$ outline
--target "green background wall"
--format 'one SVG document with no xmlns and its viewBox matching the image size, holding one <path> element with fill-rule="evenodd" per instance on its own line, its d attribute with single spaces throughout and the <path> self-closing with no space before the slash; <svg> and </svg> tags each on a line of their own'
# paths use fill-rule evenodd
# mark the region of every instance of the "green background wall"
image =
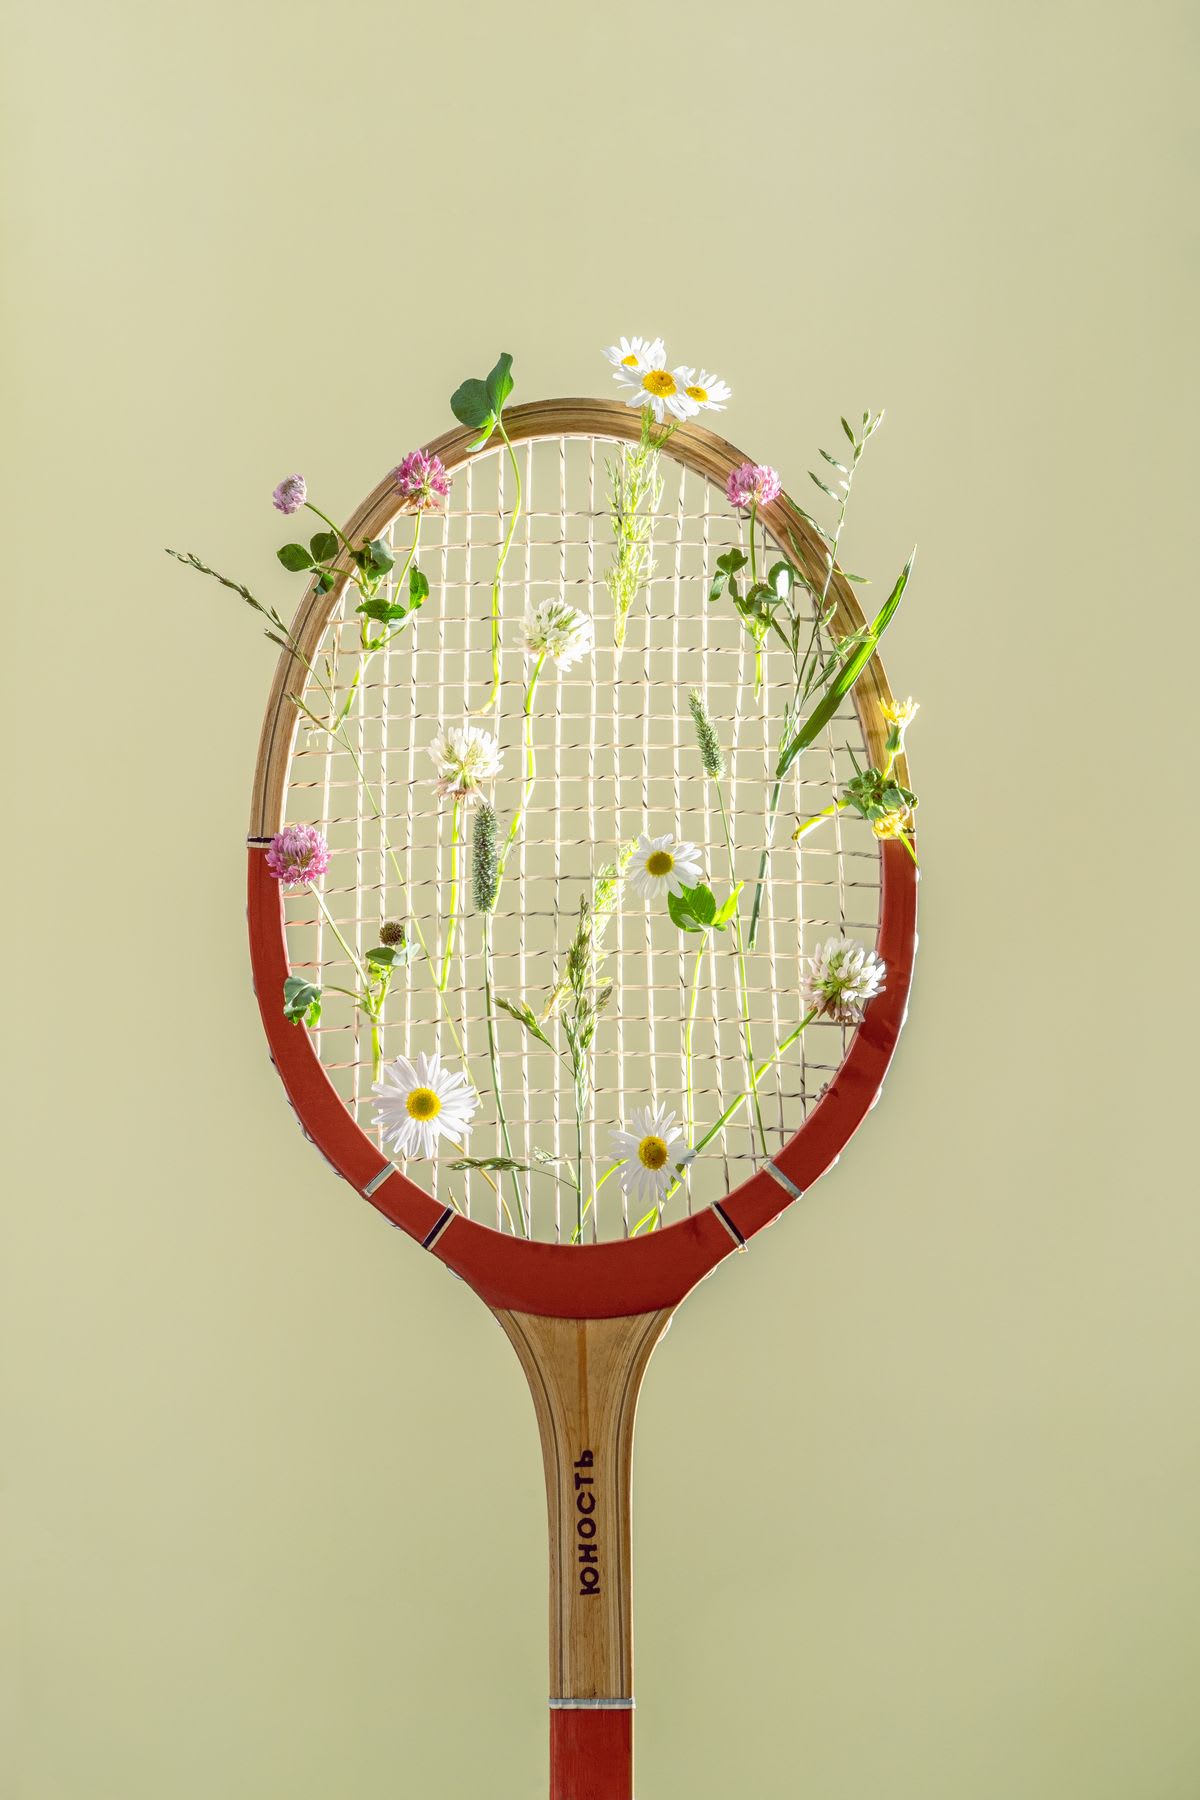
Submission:
<svg viewBox="0 0 1200 1800">
<path fill-rule="evenodd" d="M 335 1180 L 295 1129 L 265 1055 L 248 985 L 242 902 L 244 810 L 272 654 L 235 603 L 165 561 L 162 544 L 195 548 L 289 606 L 268 493 L 294 467 L 343 515 L 406 448 L 444 428 L 451 387 L 510 348 L 523 397 L 610 389 L 598 349 L 621 332 L 656 332 L 732 381 L 728 434 L 796 485 L 843 410 L 886 404 L 846 547 L 882 583 L 919 540 L 918 574 L 887 658 L 894 685 L 924 702 L 911 747 L 922 796 L 923 940 L 911 1023 L 886 1096 L 851 1152 L 785 1225 L 691 1299 L 652 1367 L 641 1414 L 637 1506 L 640 1800 L 1188 1800 L 1200 1790 L 1200 1577 L 1194 971 L 1194 597 L 1195 11 L 1181 4 L 613 4 L 512 6 L 17 1 L 9 13 L 3 78 L 6 926 L 3 1041 L 15 1171 L 4 1206 L 0 1794 L 11 1800 L 345 1800 L 545 1794 L 544 1530 L 535 1422 L 514 1357 L 481 1306 Z"/>
</svg>

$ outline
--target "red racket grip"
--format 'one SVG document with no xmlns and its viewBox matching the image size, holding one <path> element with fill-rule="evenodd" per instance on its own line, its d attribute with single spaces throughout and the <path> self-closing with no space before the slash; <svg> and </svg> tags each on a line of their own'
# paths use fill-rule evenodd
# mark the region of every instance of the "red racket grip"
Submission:
<svg viewBox="0 0 1200 1800">
<path fill-rule="evenodd" d="M 590 1709 L 552 1709 L 550 1716 L 550 1800 L 633 1800 L 633 1712 L 631 1708 L 618 1710 Z"/>
</svg>

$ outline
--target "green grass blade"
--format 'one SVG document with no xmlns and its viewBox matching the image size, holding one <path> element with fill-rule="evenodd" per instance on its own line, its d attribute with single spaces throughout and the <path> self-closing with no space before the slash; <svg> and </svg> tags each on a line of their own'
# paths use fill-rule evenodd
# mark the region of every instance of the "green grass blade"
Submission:
<svg viewBox="0 0 1200 1800">
<path fill-rule="evenodd" d="M 798 755 L 811 745 L 834 717 L 841 702 L 851 690 L 874 654 L 880 640 L 895 614 L 908 582 L 915 558 L 914 549 L 887 599 L 869 628 L 865 637 L 848 656 L 823 697 L 789 742 L 782 746 L 776 772 L 777 778 L 783 777 Z"/>
</svg>

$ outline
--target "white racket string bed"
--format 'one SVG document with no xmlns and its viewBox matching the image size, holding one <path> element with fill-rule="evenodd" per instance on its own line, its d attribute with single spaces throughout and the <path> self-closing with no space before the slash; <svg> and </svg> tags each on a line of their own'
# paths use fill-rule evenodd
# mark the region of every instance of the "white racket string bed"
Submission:
<svg viewBox="0 0 1200 1800">
<path fill-rule="evenodd" d="M 551 1800 L 632 1800 L 631 1467 L 634 1409 L 649 1356 L 688 1291 L 775 1219 L 831 1165 L 878 1096 L 905 1014 L 915 945 L 916 871 L 910 832 L 889 836 L 841 797 L 865 769 L 908 780 L 883 667 L 873 654 L 807 746 L 779 774 L 784 730 L 795 729 L 796 649 L 780 629 L 754 634 L 723 588 L 738 551 L 757 575 L 788 562 L 810 667 L 832 667 L 867 631 L 854 593 L 810 519 L 782 492 L 747 514 L 731 508 L 725 485 L 747 458 L 692 420 L 669 433 L 631 537 L 634 581 L 614 578 L 613 468 L 645 441 L 641 415 L 616 401 L 560 400 L 505 409 L 502 432 L 458 428 L 428 445 L 449 490 L 424 512 L 387 476 L 334 538 L 283 643 L 263 728 L 249 838 L 249 920 L 256 991 L 274 1061 L 306 1133 L 355 1190 L 475 1289 L 516 1347 L 533 1395 L 544 1452 L 550 1531 Z M 829 946 L 861 973 L 857 1005 L 826 1005 Z M 374 543 L 378 586 L 367 628 L 351 551 Z"/>
</svg>

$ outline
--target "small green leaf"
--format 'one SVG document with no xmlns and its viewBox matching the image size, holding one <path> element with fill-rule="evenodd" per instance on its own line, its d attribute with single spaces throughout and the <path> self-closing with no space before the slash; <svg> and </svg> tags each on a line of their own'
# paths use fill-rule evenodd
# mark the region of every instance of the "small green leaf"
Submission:
<svg viewBox="0 0 1200 1800">
<path fill-rule="evenodd" d="M 302 544 L 292 543 L 281 547 L 277 552 L 278 559 L 284 568 L 292 572 L 299 572 L 309 569 L 313 566 L 313 559 L 307 549 Z"/>
<path fill-rule="evenodd" d="M 810 478 L 818 488 L 836 503 L 841 504 L 841 497 L 819 477 L 811 471 L 808 471 Z"/>
<path fill-rule="evenodd" d="M 723 930 L 736 914 L 740 893 L 744 884 L 739 882 L 727 898 L 717 910 L 711 922 L 714 928 Z"/>
<path fill-rule="evenodd" d="M 385 574 L 394 567 L 395 557 L 385 539 L 379 538 L 374 540 L 370 540 L 366 546 L 372 570 L 379 574 Z"/>
<path fill-rule="evenodd" d="M 294 1024 L 304 1024 L 311 1028 L 317 1024 L 321 1016 L 321 987 L 297 976 L 288 976 L 283 984 L 284 1016 Z"/>
<path fill-rule="evenodd" d="M 408 617 L 409 607 L 389 602 L 385 598 L 376 596 L 365 601 L 356 608 L 356 613 L 381 623 L 393 623 Z"/>
<path fill-rule="evenodd" d="M 368 969 L 372 974 L 381 975 L 390 974 L 407 965 L 412 959 L 414 948 L 413 940 L 406 940 L 403 944 L 392 946 L 377 946 L 365 952 L 365 961 Z"/>
<path fill-rule="evenodd" d="M 472 378 L 463 382 L 455 391 L 451 398 L 450 405 L 454 416 L 465 426 L 485 432 L 484 443 L 495 425 L 495 411 L 485 382 L 476 378 Z"/>
<path fill-rule="evenodd" d="M 338 578 L 333 571 L 327 569 L 317 570 L 316 579 L 318 591 L 322 593 L 329 593 L 336 584 Z"/>
<path fill-rule="evenodd" d="M 339 540 L 333 531 L 319 531 L 310 540 L 311 555 L 314 562 L 328 562 L 335 558 L 339 549 Z"/>
<path fill-rule="evenodd" d="M 702 926 L 712 926 L 717 910 L 715 898 L 710 888 L 702 883 L 683 890 L 692 914 Z"/>
<path fill-rule="evenodd" d="M 747 565 L 749 557 L 739 549 L 734 548 L 722 554 L 717 560 L 716 567 L 728 576 L 736 573 Z"/>
<path fill-rule="evenodd" d="M 496 1005 L 524 1026 L 535 1039 L 553 1050 L 555 1046 L 540 1026 L 531 1008 L 525 1002 L 515 1002 L 496 996 Z"/>
<path fill-rule="evenodd" d="M 508 353 L 502 353 L 486 379 L 486 390 L 489 402 L 494 413 L 498 416 L 501 412 L 513 390 L 514 384 L 511 374 L 512 356 Z"/>
<path fill-rule="evenodd" d="M 428 596 L 430 591 L 429 582 L 415 562 L 410 569 L 408 586 L 409 584 L 410 607 L 415 608 L 420 606 Z"/>
<path fill-rule="evenodd" d="M 669 915 L 672 921 L 680 930 L 690 933 L 700 932 L 706 929 L 703 923 L 697 919 L 687 897 L 689 890 L 684 890 L 681 894 L 669 893 L 667 902 Z"/>
<path fill-rule="evenodd" d="M 768 572 L 767 580 L 780 603 L 789 599 L 796 573 L 791 564 L 782 559 L 772 565 Z"/>
<path fill-rule="evenodd" d="M 818 453 L 825 461 L 842 475 L 846 475 L 848 472 L 845 466 L 838 461 L 828 452 L 823 449 L 819 449 Z"/>
</svg>

